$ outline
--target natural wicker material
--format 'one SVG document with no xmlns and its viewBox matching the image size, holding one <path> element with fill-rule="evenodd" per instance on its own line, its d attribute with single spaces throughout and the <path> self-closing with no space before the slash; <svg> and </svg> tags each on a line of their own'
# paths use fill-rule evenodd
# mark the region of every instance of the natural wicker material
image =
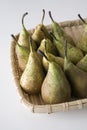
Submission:
<svg viewBox="0 0 87 130">
<path fill-rule="evenodd" d="M 82 109 L 83 107 L 87 107 L 87 98 L 83 99 L 74 99 L 74 98 L 72 99 L 68 102 L 57 104 L 50 105 L 46 104 L 45 105 L 42 99 L 40 94 L 38 95 L 29 95 L 24 92 L 20 85 L 20 77 L 22 73 L 18 65 L 18 62 L 17 57 L 15 53 L 15 44 L 13 40 L 11 43 L 11 58 L 12 70 L 13 74 L 16 84 L 18 92 L 20 95 L 21 99 L 25 105 L 26 105 L 33 111 L 31 112 L 40 113 L 52 113 L 60 111 L 63 111 L 75 109 Z M 75 20 L 73 21 L 69 21 L 61 22 L 60 24 L 64 29 L 73 39 L 76 44 L 79 39 L 83 31 L 83 23 L 79 20 Z M 51 25 L 49 25 L 47 26 L 48 30 L 51 30 Z M 28 30 L 32 33 L 33 33 L 34 29 L 30 30 Z M 19 34 L 16 36 L 18 39 Z M 85 19 L 86 20 L 87 22 L 87 19 Z"/>
</svg>

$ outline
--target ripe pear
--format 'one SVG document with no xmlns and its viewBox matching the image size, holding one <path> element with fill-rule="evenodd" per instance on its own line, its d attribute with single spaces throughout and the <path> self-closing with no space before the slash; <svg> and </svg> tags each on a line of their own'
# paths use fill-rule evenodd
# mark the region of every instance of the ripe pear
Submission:
<svg viewBox="0 0 87 130">
<path fill-rule="evenodd" d="M 45 15 L 45 10 L 43 8 L 43 16 L 40 24 L 37 25 L 32 36 L 32 38 L 37 44 L 39 46 L 41 41 L 44 37 L 44 33 L 40 30 L 44 30 L 45 34 L 47 38 L 52 39 L 46 27 L 43 23 L 43 22 Z"/>
<path fill-rule="evenodd" d="M 49 61 L 51 61 L 52 63 L 52 61 L 60 65 L 63 70 L 64 64 L 64 59 L 62 57 L 54 56 L 54 55 L 50 53 L 46 53 L 44 54 L 48 57 Z M 49 65 L 49 64 L 48 60 L 44 57 L 43 56 L 42 62 L 44 67 L 46 71 L 48 71 Z"/>
<path fill-rule="evenodd" d="M 30 48 L 29 37 L 31 37 L 31 36 L 28 30 L 25 28 L 24 23 L 24 19 L 27 14 L 28 16 L 28 12 L 27 12 L 23 14 L 22 19 L 22 28 L 19 35 L 18 41 L 21 46 L 26 47 L 30 50 Z M 33 44 L 32 42 L 32 47 L 36 50 L 37 50 L 37 46 L 35 42 L 32 40 Z"/>
<path fill-rule="evenodd" d="M 71 96 L 71 92 L 70 85 L 63 71 L 60 66 L 56 63 L 54 62 L 50 62 L 49 60 L 49 66 L 47 74 L 43 82 L 41 89 L 41 95 L 44 102 L 48 104 L 54 104 L 63 102 L 68 101 L 70 100 Z M 43 54 L 43 56 L 45 55 L 45 57 L 48 61 L 48 56 L 47 58 L 45 54 Z"/>
<path fill-rule="evenodd" d="M 79 13 L 78 15 L 79 17 L 83 22 L 84 29 L 81 37 L 78 43 L 77 42 L 77 47 L 81 49 L 83 51 L 87 53 L 87 24 L 84 20 L 80 15 Z"/>
<path fill-rule="evenodd" d="M 84 56 L 82 51 L 78 48 L 77 47 L 72 45 L 68 43 L 67 44 L 67 55 L 69 60 L 75 64 L 79 62 L 83 57 Z M 53 35 L 54 43 L 58 51 L 60 56 L 64 58 L 64 44 L 63 43 L 65 42 L 58 39 L 56 39 L 56 38 L 51 32 L 52 37 Z"/>
<path fill-rule="evenodd" d="M 87 72 L 84 71 L 79 68 L 70 61 L 67 56 L 69 55 L 65 53 L 64 66 L 64 70 L 71 84 L 71 86 L 72 92 L 75 97 L 82 98 L 86 98 L 87 96 Z"/>
<path fill-rule="evenodd" d="M 39 57 L 38 53 L 32 48 L 32 38 L 30 41 L 31 45 L 30 43 L 30 53 L 26 67 L 23 73 L 22 74 L 21 78 L 20 79 L 20 84 L 21 86 L 24 90 L 26 92 L 29 94 L 36 94 L 40 93 L 41 89 L 42 83 L 45 77 L 44 68 L 43 70 L 42 62 Z"/>
<path fill-rule="evenodd" d="M 23 46 L 30 48 L 29 41 L 29 33 L 26 29 L 24 25 L 24 19 L 27 14 L 28 16 L 28 12 L 27 12 L 23 14 L 22 19 L 22 28 L 19 35 L 18 41 L 22 47 Z"/>
<path fill-rule="evenodd" d="M 29 55 L 30 52 L 28 48 L 26 47 L 21 46 L 14 35 L 11 35 L 14 40 L 14 41 L 16 44 L 16 49 L 15 49 L 18 60 L 18 62 L 19 66 L 22 71 L 25 69 L 28 59 Z"/>
<path fill-rule="evenodd" d="M 38 50 L 40 50 L 44 52 L 45 52 L 45 43 L 46 45 L 46 51 L 56 56 L 58 55 L 58 53 L 57 49 L 51 40 L 47 38 L 44 38 L 41 42 L 40 46 L 39 46 Z"/>
<path fill-rule="evenodd" d="M 74 45 L 74 42 L 72 38 L 64 31 L 63 27 L 62 27 L 55 21 L 54 20 L 51 14 L 51 11 L 49 11 L 49 15 L 51 19 L 52 23 L 52 31 L 54 35 L 56 38 L 62 40 L 60 41 L 65 41 L 66 40 L 72 45 Z"/>
<path fill-rule="evenodd" d="M 87 72 L 87 53 L 77 64 L 78 67 L 84 71 Z"/>
</svg>

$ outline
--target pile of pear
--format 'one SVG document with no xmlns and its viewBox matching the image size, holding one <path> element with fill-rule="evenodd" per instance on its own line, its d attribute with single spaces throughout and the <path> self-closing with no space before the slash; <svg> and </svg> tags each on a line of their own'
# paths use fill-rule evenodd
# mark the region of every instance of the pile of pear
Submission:
<svg viewBox="0 0 87 130">
<path fill-rule="evenodd" d="M 48 27 L 43 24 L 43 22 L 45 15 L 45 11 L 43 8 L 43 14 L 42 18 L 41 23 L 36 26 L 33 33 L 32 34 L 25 28 L 24 23 L 24 19 L 25 17 L 28 13 L 23 14 L 22 19 L 22 28 L 17 39 L 13 34 L 11 35 L 15 42 L 15 52 L 18 60 L 18 64 L 22 72 L 22 74 L 20 78 L 20 85 L 23 90 L 28 94 L 41 94 L 42 100 L 43 98 L 44 103 L 49 104 L 55 104 L 70 101 L 72 97 L 79 98 L 86 98 L 87 96 L 87 24 L 84 20 L 80 15 L 78 15 L 81 20 L 83 21 L 84 31 L 84 32 L 79 40 L 79 41 L 76 45 L 73 40 L 64 30 L 53 18 L 51 14 L 51 11 L 49 11 L 49 16 L 52 22 L 51 27 L 52 28 L 50 32 L 47 28 Z"/>
</svg>

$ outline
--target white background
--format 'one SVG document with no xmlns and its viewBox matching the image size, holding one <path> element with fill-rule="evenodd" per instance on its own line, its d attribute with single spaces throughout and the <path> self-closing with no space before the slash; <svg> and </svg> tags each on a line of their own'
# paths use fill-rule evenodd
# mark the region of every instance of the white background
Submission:
<svg viewBox="0 0 87 130">
<path fill-rule="evenodd" d="M 11 70 L 10 59 L 10 54 L 11 38 L 10 34 L 16 34 L 20 31 L 21 27 L 21 15 L 27 11 L 29 12 L 29 14 L 26 18 L 25 23 L 27 29 L 30 29 L 35 27 L 40 21 L 42 14 L 43 7 L 46 11 L 46 15 L 45 19 L 44 24 L 48 24 L 52 23 L 48 15 L 48 11 L 51 10 L 54 17 L 56 21 L 63 21 L 67 20 L 78 19 L 77 14 L 80 13 L 83 17 L 87 17 L 87 0 L 39 0 L 33 1 L 35 0 L 0 0 L 0 130 L 51 130 L 71 130 L 87 130 L 87 109 L 73 111 L 65 112 L 61 112 L 50 114 L 35 114 L 31 113 L 29 109 L 25 107 L 20 103 L 20 99 L 18 94 L 16 88 Z"/>
</svg>

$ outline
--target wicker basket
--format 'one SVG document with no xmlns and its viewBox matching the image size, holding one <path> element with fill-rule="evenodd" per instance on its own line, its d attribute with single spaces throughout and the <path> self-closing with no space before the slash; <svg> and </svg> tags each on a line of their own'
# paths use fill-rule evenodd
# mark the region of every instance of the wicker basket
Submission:
<svg viewBox="0 0 87 130">
<path fill-rule="evenodd" d="M 18 65 L 18 62 L 17 57 L 15 53 L 15 45 L 13 40 L 11 43 L 11 58 L 12 70 L 13 74 L 16 84 L 18 92 L 21 98 L 21 99 L 25 105 L 27 105 L 32 112 L 39 113 L 52 113 L 60 111 L 63 111 L 77 109 L 82 109 L 83 107 L 87 107 L 87 98 L 83 99 L 74 99 L 74 98 L 69 101 L 70 102 L 65 102 L 63 103 L 50 105 L 48 104 L 44 104 L 43 100 L 42 99 L 40 94 L 38 95 L 29 95 L 24 92 L 20 85 L 20 77 L 22 73 Z M 77 43 L 83 31 L 83 23 L 79 20 L 75 20 L 73 21 L 69 21 L 61 22 L 60 24 L 64 29 L 73 39 L 75 43 Z M 47 26 L 48 30 L 51 30 L 51 25 L 49 25 Z M 34 29 L 30 30 L 28 30 L 32 33 L 33 33 Z M 17 37 L 18 39 L 19 34 L 15 36 Z M 87 22 L 87 19 L 85 19 L 86 20 Z"/>
</svg>

